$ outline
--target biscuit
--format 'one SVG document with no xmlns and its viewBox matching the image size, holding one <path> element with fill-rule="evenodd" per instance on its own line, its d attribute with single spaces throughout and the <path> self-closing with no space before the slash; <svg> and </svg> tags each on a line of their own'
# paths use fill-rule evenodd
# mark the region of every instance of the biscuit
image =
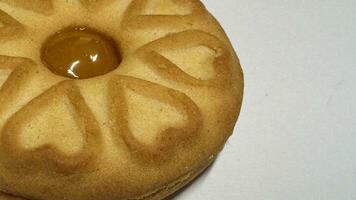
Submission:
<svg viewBox="0 0 356 200">
<path fill-rule="evenodd" d="M 0 199 L 54 200 L 67 199 L 73 200 L 162 199 L 172 194 L 190 182 L 212 163 L 232 133 L 241 108 L 243 93 L 243 76 L 239 60 L 224 31 L 199 0 L 0 0 L 0 185 L 0 191 L 4 192 Z M 72 51 L 80 56 L 77 61 L 67 53 Z"/>
</svg>

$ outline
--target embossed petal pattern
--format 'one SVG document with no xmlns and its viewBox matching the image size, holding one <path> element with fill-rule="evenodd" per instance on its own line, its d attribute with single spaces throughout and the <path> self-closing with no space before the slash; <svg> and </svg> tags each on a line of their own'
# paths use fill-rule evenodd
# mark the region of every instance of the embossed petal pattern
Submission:
<svg viewBox="0 0 356 200">
<path fill-rule="evenodd" d="M 0 0 L 0 60 L 0 76 L 5 78 L 0 87 L 0 190 L 21 197 L 46 200 L 61 199 L 81 200 L 122 199 L 161 199 L 182 187 L 190 181 L 209 165 L 223 146 L 230 135 L 237 119 L 242 100 L 243 78 L 238 59 L 220 26 L 198 0 L 23 0 Z M 39 50 L 44 40 L 56 31 L 73 24 L 91 26 L 110 36 L 119 43 L 123 59 L 121 64 L 116 70 L 104 75 L 85 80 L 69 80 L 51 73 L 41 62 Z M 167 120 L 170 124 L 157 129 L 147 123 L 144 131 L 137 126 L 135 130 L 145 134 L 156 129 L 151 143 L 143 143 L 132 131 L 134 114 L 129 108 L 130 99 L 125 95 L 128 90 L 149 100 L 146 106 L 151 109 L 164 105 L 183 118 L 180 123 L 173 118 Z M 201 57 L 208 60 L 196 64 L 194 59 L 184 60 L 184 66 L 164 56 L 168 51 L 191 49 L 204 48 L 211 52 L 208 57 Z M 211 76 L 206 80 L 193 75 L 212 68 Z M 20 138 L 26 129 L 26 138 L 31 138 L 31 147 L 24 145 Z M 74 132 L 79 134 L 77 143 L 65 142 Z M 62 139 L 56 137 L 45 140 L 61 130 L 66 132 Z M 66 111 L 62 113 L 54 111 L 60 103 Z M 164 110 L 152 112 L 164 116 Z M 69 153 L 62 149 L 72 149 L 74 153 Z M 153 118 L 158 117 L 148 113 L 143 113 Z M 185 71 L 189 66 L 189 72 Z"/>
</svg>

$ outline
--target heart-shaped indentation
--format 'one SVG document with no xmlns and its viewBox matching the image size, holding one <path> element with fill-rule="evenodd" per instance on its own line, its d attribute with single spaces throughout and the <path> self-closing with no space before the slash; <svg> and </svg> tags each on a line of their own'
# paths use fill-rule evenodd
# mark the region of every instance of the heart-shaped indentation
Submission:
<svg viewBox="0 0 356 200">
<path fill-rule="evenodd" d="M 1 151 L 5 153 L 6 164 L 13 166 L 17 166 L 16 169 L 23 170 L 53 170 L 61 172 L 72 172 L 80 169 L 86 166 L 89 162 L 93 160 L 100 150 L 101 138 L 100 130 L 96 121 L 91 111 L 86 104 L 78 89 L 72 81 L 64 81 L 54 86 L 27 104 L 10 118 L 4 127 L 1 136 Z"/>
<path fill-rule="evenodd" d="M 74 107 L 67 96 L 59 96 L 59 98 L 54 98 L 40 109 L 42 110 L 33 115 L 29 121 L 20 129 L 19 141 L 23 148 L 30 151 L 47 145 L 55 147 L 60 152 L 66 155 L 70 156 L 80 152 L 83 148 L 84 139 L 80 125 L 76 119 L 78 117 Z"/>
<path fill-rule="evenodd" d="M 138 50 L 138 55 L 154 70 L 161 75 L 171 80 L 187 84 L 198 86 L 225 87 L 231 80 L 231 72 L 232 57 L 227 48 L 218 38 L 206 32 L 195 30 L 190 30 L 172 34 L 152 42 L 144 46 Z M 211 66 L 214 72 L 213 75 L 208 73 L 209 79 L 202 79 L 200 76 L 207 72 L 212 71 Z M 191 53 L 191 57 L 185 60 L 175 59 L 179 58 L 183 59 Z M 174 55 L 169 55 L 171 51 Z M 207 64 L 212 63 L 210 66 Z M 171 61 L 170 58 L 174 58 Z M 196 77 L 193 75 L 199 75 Z"/>
<path fill-rule="evenodd" d="M 202 123 L 201 114 L 199 109 L 195 103 L 186 95 L 182 93 L 151 82 L 125 76 L 117 76 L 110 82 L 110 104 L 111 116 L 114 121 L 113 132 L 117 140 L 123 139 L 131 151 L 136 154 L 151 159 L 157 157 L 163 158 L 165 156 L 178 145 L 195 137 Z M 164 120 L 159 123 L 153 123 L 161 118 Z M 134 106 L 140 106 L 140 109 Z M 138 122 L 140 120 L 146 120 Z"/>
<path fill-rule="evenodd" d="M 126 103 L 127 101 L 128 111 L 128 127 L 131 131 L 136 140 L 137 140 L 141 143 L 149 145 L 154 143 L 160 135 L 156 135 L 170 127 L 183 127 L 185 124 L 186 117 L 175 108 L 164 102 L 146 96 L 138 93 L 133 90 L 129 88 L 124 88 L 125 98 Z"/>
<path fill-rule="evenodd" d="M 128 51 L 136 50 L 138 48 L 150 42 L 173 32 L 177 32 L 193 28 L 190 25 L 192 21 L 195 17 L 194 13 L 198 13 L 205 8 L 197 1 L 192 2 L 184 0 L 156 0 L 152 1 L 142 0 L 133 0 L 129 5 L 126 11 L 125 11 L 121 25 L 121 37 L 126 39 L 123 44 Z M 169 5 L 173 5 L 176 9 L 171 9 Z"/>
<path fill-rule="evenodd" d="M 210 16 L 206 16 L 205 8 L 200 1 L 184 0 L 133 0 L 125 12 L 121 25 L 122 32 L 120 33 L 122 38 L 126 38 L 123 44 L 128 51 L 134 50 L 150 42 L 167 35 L 168 34 L 191 29 L 199 29 L 199 27 L 194 25 L 199 25 L 194 23 L 204 19 Z"/>
</svg>

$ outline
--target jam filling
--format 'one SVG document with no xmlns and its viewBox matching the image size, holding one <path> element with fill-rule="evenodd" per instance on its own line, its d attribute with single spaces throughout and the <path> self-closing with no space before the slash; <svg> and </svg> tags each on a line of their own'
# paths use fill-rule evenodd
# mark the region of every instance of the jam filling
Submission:
<svg viewBox="0 0 356 200">
<path fill-rule="evenodd" d="M 60 31 L 51 36 L 44 44 L 41 51 L 41 57 L 42 61 L 50 71 L 58 75 L 75 79 L 86 79 L 106 74 L 116 69 L 119 65 L 121 61 L 121 57 L 116 44 L 114 40 L 107 36 L 92 29 L 84 27 L 71 27 Z"/>
</svg>

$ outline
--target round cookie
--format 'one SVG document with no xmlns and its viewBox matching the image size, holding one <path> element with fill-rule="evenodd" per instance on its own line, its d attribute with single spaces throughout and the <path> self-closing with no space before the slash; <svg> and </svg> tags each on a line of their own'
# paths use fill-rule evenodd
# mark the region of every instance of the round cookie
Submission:
<svg viewBox="0 0 356 200">
<path fill-rule="evenodd" d="M 221 150 L 232 132 L 240 110 L 243 93 L 243 77 L 239 61 L 229 41 L 221 27 L 198 0 L 0 0 L 0 139 L 0 191 L 30 200 L 34 199 L 49 200 L 69 199 L 73 200 L 162 199 L 175 192 L 188 183 L 210 164 Z"/>
</svg>

